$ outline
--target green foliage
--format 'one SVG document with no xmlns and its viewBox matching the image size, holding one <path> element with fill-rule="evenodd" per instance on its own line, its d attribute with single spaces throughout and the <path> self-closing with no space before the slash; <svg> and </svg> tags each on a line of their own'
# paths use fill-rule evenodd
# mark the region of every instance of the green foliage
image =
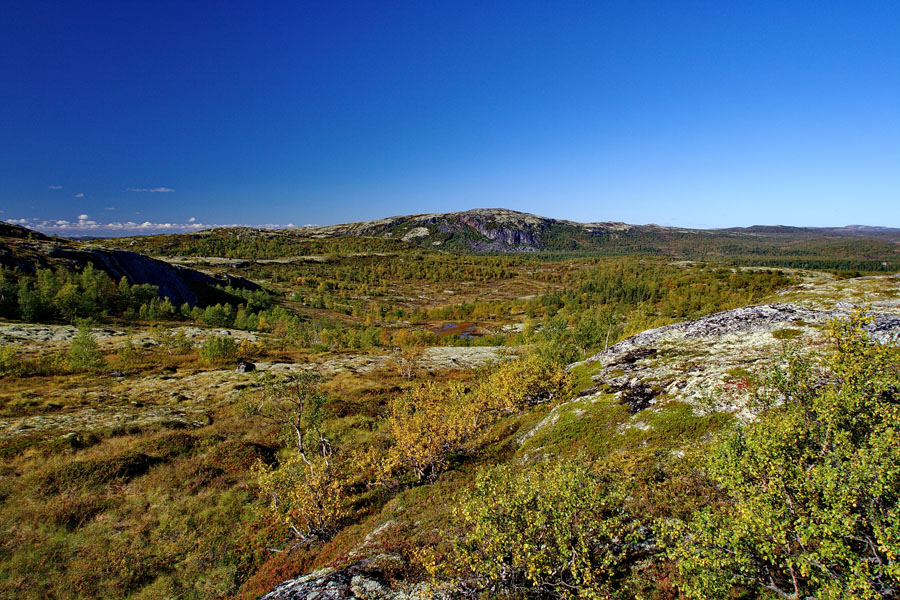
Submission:
<svg viewBox="0 0 900 600">
<path fill-rule="evenodd" d="M 143 305 L 146 318 L 167 318 L 171 316 L 164 304 L 168 301 L 158 298 L 158 287 L 147 284 L 131 286 L 124 278 L 117 285 L 102 271 L 88 263 L 80 273 L 61 269 L 37 269 L 33 278 L 4 270 L 0 287 L 0 315 L 32 322 L 38 322 L 57 319 L 75 323 L 80 319 L 101 319 L 116 315 L 134 318 Z M 12 280 L 17 281 L 13 289 Z"/>
<path fill-rule="evenodd" d="M 620 318 L 610 305 L 599 305 L 587 309 L 579 316 L 574 333 L 574 342 L 580 347 L 582 354 L 592 350 L 606 349 L 610 345 L 610 340 L 614 341 L 618 339 L 621 334 L 622 326 Z"/>
<path fill-rule="evenodd" d="M 19 376 L 25 374 L 26 370 L 25 362 L 21 358 L 17 349 L 12 346 L 2 346 L 0 349 L 0 377 L 13 376 Z"/>
<path fill-rule="evenodd" d="M 78 326 L 77 333 L 71 342 L 67 355 L 68 362 L 70 367 L 75 370 L 98 370 L 105 366 L 105 359 L 93 335 L 92 329 L 90 321 L 82 321 Z"/>
<path fill-rule="evenodd" d="M 482 593 L 543 598 L 601 598 L 626 597 L 619 593 L 626 560 L 636 552 L 637 522 L 624 510 L 625 494 L 615 485 L 591 469 L 584 461 L 556 461 L 530 466 L 506 465 L 480 471 L 471 489 L 464 491 L 455 514 L 465 533 L 444 565 L 433 569 L 461 576 Z"/>
<path fill-rule="evenodd" d="M 200 349 L 200 356 L 202 360 L 208 364 L 215 364 L 233 360 L 237 357 L 237 347 L 233 338 L 227 335 L 216 335 L 215 334 L 207 337 Z"/>
<path fill-rule="evenodd" d="M 247 397 L 243 407 L 247 415 L 258 416 L 279 426 L 288 445 L 293 446 L 299 454 L 306 456 L 308 453 L 329 456 L 331 449 L 331 445 L 323 434 L 322 427 L 325 417 L 324 405 L 328 398 L 321 388 L 323 377 L 315 371 L 303 371 L 292 377 L 280 380 L 263 374 L 259 381 L 262 385 L 262 392 L 257 396 Z"/>
<path fill-rule="evenodd" d="M 564 318 L 558 317 L 546 321 L 541 329 L 535 336 L 535 351 L 543 362 L 556 365 L 561 367 L 576 361 L 581 357 L 581 350 L 575 340 L 572 332 L 568 328 L 568 321 Z"/>
<path fill-rule="evenodd" d="M 678 563 L 686 592 L 693 598 L 723 597 L 735 585 L 767 590 L 785 598 L 860 599 L 890 597 L 900 586 L 900 436 L 900 375 L 897 348 L 874 343 L 864 331 L 865 317 L 858 313 L 852 319 L 833 323 L 829 331 L 831 347 L 820 366 L 793 355 L 788 366 L 771 377 L 762 390 L 761 406 L 769 406 L 759 419 L 720 442 L 706 465 L 707 475 L 720 491 L 722 499 L 697 512 L 691 519 L 668 529 L 673 538 L 669 553 Z"/>
<path fill-rule="evenodd" d="M 172 329 L 164 327 L 160 325 L 156 325 L 151 329 L 154 341 L 169 355 L 178 354 L 182 354 L 190 351 L 193 347 L 193 342 L 187 336 L 183 329 L 179 329 L 175 334 Z"/>
<path fill-rule="evenodd" d="M 772 336 L 776 339 L 781 340 L 790 340 L 795 339 L 802 336 L 802 330 L 791 328 L 782 328 L 772 332 Z"/>
</svg>

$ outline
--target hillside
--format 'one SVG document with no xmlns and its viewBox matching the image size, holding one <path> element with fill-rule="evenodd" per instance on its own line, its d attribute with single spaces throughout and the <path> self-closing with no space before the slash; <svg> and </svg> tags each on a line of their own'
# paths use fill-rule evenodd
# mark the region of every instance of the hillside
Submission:
<svg viewBox="0 0 900 600">
<path fill-rule="evenodd" d="M 305 227 L 278 231 L 233 228 L 192 233 L 104 240 L 104 244 L 132 249 L 157 256 L 195 256 L 268 259 L 291 256 L 358 252 L 404 252 L 412 248 L 445 253 L 527 254 L 571 256 L 662 256 L 690 260 L 711 260 L 776 267 L 821 268 L 889 273 L 900 268 L 900 230 L 874 227 L 814 228 L 771 226 L 709 230 L 691 229 L 609 222 L 581 223 L 544 217 L 503 209 L 475 209 L 456 213 L 414 215 L 320 227 Z"/>
<path fill-rule="evenodd" d="M 260 289 L 258 285 L 246 279 L 225 274 L 209 274 L 197 270 L 175 265 L 134 252 L 51 238 L 24 228 L 4 225 L 0 232 L 0 267 L 28 275 L 35 273 L 37 269 L 56 269 L 68 272 L 81 272 L 89 264 L 116 282 L 125 277 L 131 285 L 149 284 L 158 287 L 160 297 L 167 297 L 176 306 L 186 303 L 191 306 L 204 305 L 224 301 L 229 298 L 218 288 L 228 286 L 252 290 Z"/>
<path fill-rule="evenodd" d="M 900 464 L 894 415 L 900 362 L 890 342 L 900 329 L 900 281 L 895 275 L 775 268 L 742 264 L 754 255 L 736 253 L 708 262 L 637 252 L 633 257 L 599 253 L 474 252 L 395 238 L 396 232 L 352 226 L 353 232 L 265 231 L 244 228 L 103 242 L 1 238 L 5 263 L 0 273 L 0 597 L 408 599 L 435 597 L 512 596 L 542 600 L 583 596 L 671 600 L 694 588 L 696 597 L 770 598 L 754 573 L 741 572 L 725 555 L 710 561 L 694 551 L 716 552 L 716 532 L 755 537 L 759 524 L 732 487 L 736 472 L 714 470 L 745 433 L 769 437 L 758 447 L 777 454 L 779 475 L 803 459 L 815 464 L 824 449 L 816 446 L 818 420 L 802 420 L 842 397 L 872 414 L 852 419 L 855 445 L 826 448 L 828 486 L 799 472 L 785 486 L 808 480 L 818 483 L 800 491 L 819 522 L 818 489 L 841 491 L 835 515 L 855 514 L 861 524 L 876 517 L 860 513 L 875 501 L 894 507 L 896 495 L 867 496 L 868 490 L 900 488 L 878 478 L 896 472 L 852 458 Z M 146 291 L 114 283 L 108 276 L 137 265 L 157 284 L 207 269 L 264 286 L 265 292 L 213 288 L 230 296 L 229 303 L 192 309 L 147 300 Z M 711 239 L 783 239 L 828 265 L 864 247 L 897 246 L 868 238 L 830 237 L 814 232 L 698 233 Z M 549 239 L 540 217 L 495 212 L 465 219 L 500 219 L 504 244 Z M 839 579 L 859 571 L 861 550 L 850 541 L 835 559 Z M 797 551 L 761 557 L 780 591 L 791 578 L 784 565 Z M 763 525 L 794 523 L 773 499 Z M 824 552 L 843 539 L 808 532 Z M 753 561 L 765 530 L 740 548 Z M 893 574 L 864 576 L 866 583 L 893 585 Z M 779 426 L 804 428 L 808 436 L 784 434 Z M 872 531 L 849 531 L 895 545 Z M 800 581 L 813 597 L 818 580 Z M 870 394 L 866 382 L 878 380 L 878 393 Z"/>
</svg>

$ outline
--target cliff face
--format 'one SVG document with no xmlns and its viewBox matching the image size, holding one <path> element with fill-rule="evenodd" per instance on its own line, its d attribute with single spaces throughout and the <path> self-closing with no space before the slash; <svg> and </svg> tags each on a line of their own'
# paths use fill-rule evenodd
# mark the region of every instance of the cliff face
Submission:
<svg viewBox="0 0 900 600">
<path fill-rule="evenodd" d="M 228 275 L 212 275 L 192 269 L 175 265 L 128 251 L 91 249 L 89 260 L 97 267 L 105 271 L 115 280 L 125 277 L 133 284 L 150 284 L 158 286 L 160 295 L 167 297 L 177 306 L 186 302 L 192 306 L 214 303 L 223 294 L 215 287 L 229 285 L 233 287 L 254 290 L 260 287 L 249 280 Z"/>
<path fill-rule="evenodd" d="M 233 287 L 252 290 L 259 289 L 258 285 L 246 279 L 225 275 L 214 275 L 172 264 L 132 252 L 95 247 L 81 247 L 58 240 L 46 238 L 26 239 L 22 237 L 0 237 L 0 265 L 32 274 L 37 268 L 60 268 L 81 271 L 88 263 L 105 272 L 116 282 L 125 276 L 130 284 L 149 284 L 158 286 L 160 296 L 168 298 L 177 306 L 187 302 L 191 307 L 226 301 L 227 295 L 216 287 L 229 285 Z"/>
<path fill-rule="evenodd" d="M 469 211 L 443 214 L 424 214 L 331 226 L 301 228 L 296 231 L 302 235 L 314 237 L 332 237 L 355 235 L 401 239 L 425 246 L 439 247 L 444 246 L 482 252 L 531 252 L 556 249 L 546 238 L 546 233 L 553 228 L 563 232 L 569 237 L 590 236 L 605 230 L 604 224 L 580 224 L 503 209 L 474 209 Z"/>
</svg>

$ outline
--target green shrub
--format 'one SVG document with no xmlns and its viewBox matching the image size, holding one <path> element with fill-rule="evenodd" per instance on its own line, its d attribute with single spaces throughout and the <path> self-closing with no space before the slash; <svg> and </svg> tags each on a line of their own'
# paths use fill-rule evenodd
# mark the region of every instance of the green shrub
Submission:
<svg viewBox="0 0 900 600">
<path fill-rule="evenodd" d="M 795 339 L 799 337 L 803 334 L 802 330 L 797 329 L 793 328 L 785 328 L 781 329 L 775 330 L 771 333 L 773 337 L 778 340 L 790 340 Z"/>
<path fill-rule="evenodd" d="M 853 319 L 832 324 L 829 333 L 831 350 L 821 358 L 823 365 L 792 355 L 788 368 L 776 371 L 761 390 L 761 406 L 768 407 L 760 418 L 719 442 L 706 462 L 706 473 L 722 496 L 683 522 L 665 527 L 672 539 L 669 552 L 683 576 L 683 589 L 690 598 L 727 597 L 736 585 L 787 598 L 870 599 L 892 596 L 900 586 L 900 353 L 896 347 L 880 345 L 870 340 L 863 327 L 866 319 L 857 314 Z"/>
<path fill-rule="evenodd" d="M 235 359 L 237 356 L 237 348 L 233 338 L 226 335 L 210 335 L 204 342 L 200 350 L 200 356 L 207 364 L 213 364 Z"/>
<path fill-rule="evenodd" d="M 569 598 L 611 598 L 620 593 L 624 564 L 635 551 L 638 539 L 636 521 L 624 510 L 625 493 L 580 461 L 555 461 L 525 468 L 519 465 L 507 465 L 480 471 L 471 489 L 464 492 L 454 515 L 466 532 L 442 565 L 431 565 L 434 571 L 461 577 L 489 596 L 500 595 Z"/>
<path fill-rule="evenodd" d="M 19 376 L 25 374 L 26 370 L 26 365 L 20 356 L 16 348 L 11 346 L 0 347 L 0 377 L 7 376 Z"/>
<path fill-rule="evenodd" d="M 72 340 L 67 356 L 70 367 L 76 370 L 94 370 L 102 368 L 105 364 L 105 360 L 93 335 L 90 322 L 85 321 L 79 324 L 76 335 Z"/>
</svg>

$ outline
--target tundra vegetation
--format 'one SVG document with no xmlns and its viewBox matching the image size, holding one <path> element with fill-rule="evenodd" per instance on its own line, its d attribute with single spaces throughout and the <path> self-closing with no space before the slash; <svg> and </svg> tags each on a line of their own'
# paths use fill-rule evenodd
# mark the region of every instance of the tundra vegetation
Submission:
<svg viewBox="0 0 900 600">
<path fill-rule="evenodd" d="M 704 261 L 678 262 L 634 245 L 623 256 L 458 254 L 414 246 L 396 239 L 268 236 L 242 233 L 141 238 L 135 249 L 157 256 L 186 258 L 257 281 L 264 290 L 221 289 L 230 301 L 204 306 L 174 306 L 149 286 L 114 280 L 92 267 L 0 271 L 0 329 L 42 326 L 71 333 L 61 340 L 3 342 L 0 357 L 0 598 L 254 598 L 303 573 L 371 558 L 396 586 L 421 582 L 468 597 L 561 598 L 881 598 L 899 594 L 900 454 L 897 411 L 900 376 L 896 346 L 874 344 L 863 331 L 864 314 L 830 324 L 812 347 L 793 325 L 775 331 L 783 352 L 762 375 L 736 368 L 718 394 L 738 388 L 752 400 L 755 417 L 750 423 L 659 396 L 652 406 L 635 409 L 591 377 L 591 366 L 566 367 L 643 330 L 767 300 L 810 281 L 838 282 L 834 272 L 780 268 L 773 248 L 712 259 L 722 248 L 710 242 Z M 844 246 L 803 241 L 793 259 L 826 269 L 867 266 L 856 239 Z M 497 359 L 474 369 L 433 358 L 448 347 L 498 346 Z M 256 371 L 236 373 L 238 359 L 257 364 Z M 887 296 L 898 286 L 885 278 Z M 561 230 L 555 244 L 571 242 Z"/>
</svg>

